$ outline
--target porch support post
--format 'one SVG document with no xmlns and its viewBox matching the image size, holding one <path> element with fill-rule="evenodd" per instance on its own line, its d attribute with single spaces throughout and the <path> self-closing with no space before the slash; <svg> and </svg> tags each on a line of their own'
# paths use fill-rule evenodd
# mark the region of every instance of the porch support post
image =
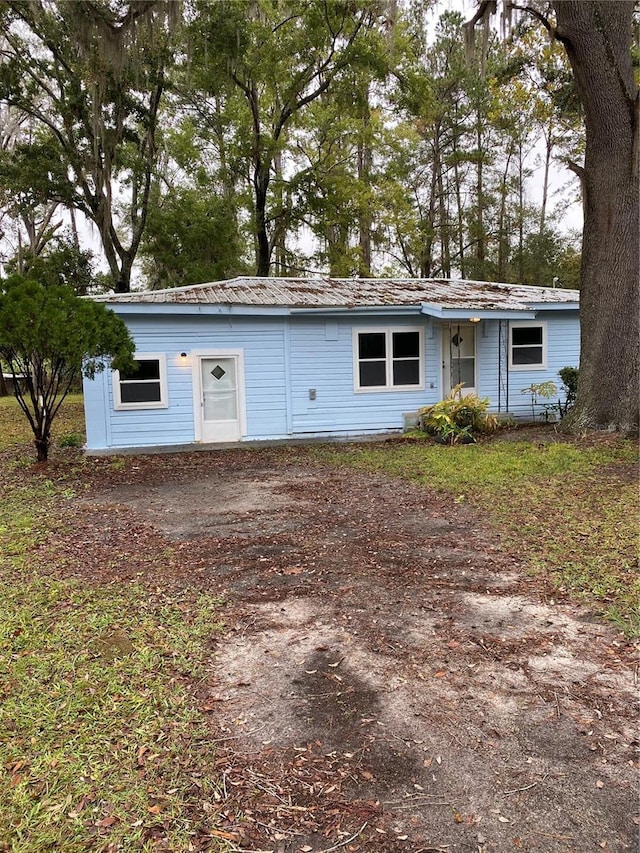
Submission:
<svg viewBox="0 0 640 853">
<path fill-rule="evenodd" d="M 509 321 L 500 318 L 498 326 L 498 411 L 502 413 L 503 391 L 504 393 L 504 411 L 509 412 L 509 361 L 508 357 L 509 339 Z"/>
</svg>

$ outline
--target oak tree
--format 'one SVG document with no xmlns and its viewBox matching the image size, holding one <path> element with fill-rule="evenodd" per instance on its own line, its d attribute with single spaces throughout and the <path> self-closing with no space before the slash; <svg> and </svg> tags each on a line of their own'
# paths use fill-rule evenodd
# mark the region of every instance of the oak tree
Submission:
<svg viewBox="0 0 640 853">
<path fill-rule="evenodd" d="M 47 132 L 48 144 L 54 147 L 52 160 L 64 163 L 68 178 L 63 194 L 55 183 L 49 187 L 50 200 L 73 206 L 96 224 L 116 291 L 129 291 L 132 269 L 144 231 L 156 161 L 160 106 L 167 83 L 167 68 L 172 60 L 172 18 L 178 5 L 168 0 L 142 0 L 122 3 L 111 0 L 90 0 L 56 3 L 49 0 L 4 0 L 0 12 L 0 20 L 4 33 L 0 49 L 0 100 L 27 116 Z"/>
<path fill-rule="evenodd" d="M 566 50 L 583 110 L 586 136 L 584 166 L 577 167 L 583 185 L 584 223 L 580 289 L 581 346 L 580 377 L 576 403 L 566 423 L 572 430 L 615 429 L 629 434 L 638 432 L 640 400 L 640 204 L 639 192 L 640 132 L 640 95 L 633 68 L 634 0 L 555 0 L 552 5 L 556 20 L 546 17 L 537 5 L 506 2 L 506 8 L 532 15 Z M 469 30 L 496 9 L 496 0 L 483 0 L 469 25 Z"/>
</svg>

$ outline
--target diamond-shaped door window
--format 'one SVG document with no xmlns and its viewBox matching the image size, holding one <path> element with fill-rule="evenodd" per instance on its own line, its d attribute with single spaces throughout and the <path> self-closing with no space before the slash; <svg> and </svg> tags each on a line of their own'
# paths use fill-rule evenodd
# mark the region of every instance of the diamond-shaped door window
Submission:
<svg viewBox="0 0 640 853">
<path fill-rule="evenodd" d="M 215 379 L 220 380 L 226 373 L 224 369 L 220 365 L 216 365 L 216 366 L 211 372 L 211 374 Z"/>
</svg>

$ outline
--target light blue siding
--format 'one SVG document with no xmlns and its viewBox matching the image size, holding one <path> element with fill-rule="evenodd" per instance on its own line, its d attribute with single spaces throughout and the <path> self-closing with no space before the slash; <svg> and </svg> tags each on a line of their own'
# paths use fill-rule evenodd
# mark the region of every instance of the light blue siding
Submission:
<svg viewBox="0 0 640 853">
<path fill-rule="evenodd" d="M 371 317 L 353 313 L 342 317 L 304 316 L 252 316 L 182 313 L 177 305 L 173 314 L 152 312 L 147 305 L 147 314 L 123 314 L 140 353 L 166 353 L 168 404 L 166 409 L 114 411 L 112 372 L 108 369 L 91 381 L 85 380 L 85 400 L 88 449 L 99 449 L 187 444 L 195 441 L 195 418 L 191 359 L 182 365 L 179 353 L 195 350 L 243 350 L 247 425 L 244 441 L 320 435 L 350 435 L 403 429 L 403 415 L 442 399 L 442 322 L 418 313 Z M 424 388 L 420 390 L 354 391 L 353 329 L 419 327 L 423 330 Z M 502 373 L 501 410 L 524 410 L 531 401 L 519 392 L 530 384 L 551 380 L 559 386 L 558 369 L 578 364 L 579 328 L 577 311 L 540 311 L 537 317 L 547 326 L 547 369 L 510 372 L 508 378 Z M 477 392 L 489 398 L 493 409 L 497 409 L 499 376 L 498 321 L 487 319 L 478 324 L 476 343 Z M 310 399 L 311 388 L 316 399 Z"/>
<path fill-rule="evenodd" d="M 499 341 L 499 321 L 484 321 L 478 331 L 477 353 L 478 394 L 482 397 L 488 397 L 494 410 L 500 405 L 501 410 L 524 416 L 531 412 L 531 397 L 521 391 L 531 385 L 552 381 L 558 389 L 558 397 L 563 398 L 558 371 L 567 366 L 578 367 L 580 339 L 578 311 L 538 312 L 535 322 L 542 322 L 546 325 L 547 341 L 547 367 L 524 370 L 508 369 L 508 352 L 502 360 L 502 374 L 500 378 L 498 353 Z M 556 403 L 557 398 L 542 402 Z M 536 411 L 540 413 L 544 409 L 541 404 Z M 498 395 L 499 383 L 502 391 Z"/>
<path fill-rule="evenodd" d="M 209 316 L 151 316 L 145 317 L 125 317 L 139 353 L 167 353 L 168 409 L 114 411 L 112 372 L 107 370 L 93 381 L 85 381 L 87 448 L 92 449 L 156 446 L 190 443 L 195 440 L 195 422 L 191 359 L 185 366 L 180 363 L 180 353 L 195 350 L 244 349 L 247 422 L 247 437 L 275 438 L 287 435 L 286 414 L 284 325 L 282 319 L 236 318 Z"/>
<path fill-rule="evenodd" d="M 498 394 L 499 378 L 499 322 L 495 320 L 483 320 L 479 325 L 476 334 L 476 356 L 477 394 L 482 398 L 489 398 L 492 409 L 497 409 L 500 395 Z M 504 396 L 501 400 L 501 408 L 504 408 Z"/>
<path fill-rule="evenodd" d="M 411 412 L 437 398 L 436 387 L 437 360 L 435 354 L 432 322 L 423 316 L 401 318 L 345 319 L 329 324 L 322 318 L 296 318 L 291 320 L 291 371 L 292 431 L 294 435 L 316 434 L 325 432 L 348 433 L 402 429 L 404 412 Z M 353 331 L 362 328 L 384 330 L 390 328 L 423 328 L 426 389 L 433 383 L 434 390 L 413 390 L 354 391 Z M 309 389 L 315 389 L 316 399 L 310 400 Z"/>
</svg>

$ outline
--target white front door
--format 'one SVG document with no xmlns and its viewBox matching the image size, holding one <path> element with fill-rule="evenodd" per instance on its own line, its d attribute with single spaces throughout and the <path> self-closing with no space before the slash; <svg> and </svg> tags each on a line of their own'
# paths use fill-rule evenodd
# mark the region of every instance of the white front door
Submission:
<svg viewBox="0 0 640 853">
<path fill-rule="evenodd" d="M 242 359 L 240 353 L 203 354 L 197 357 L 198 369 L 199 405 L 196 409 L 196 418 L 200 418 L 196 431 L 196 438 L 203 442 L 231 442 L 241 440 L 243 429 Z"/>
<path fill-rule="evenodd" d="M 473 324 L 449 324 L 443 326 L 442 333 L 443 363 L 443 396 L 448 396 L 453 387 L 464 382 L 461 392 L 463 396 L 476 393 L 476 330 Z"/>
</svg>

